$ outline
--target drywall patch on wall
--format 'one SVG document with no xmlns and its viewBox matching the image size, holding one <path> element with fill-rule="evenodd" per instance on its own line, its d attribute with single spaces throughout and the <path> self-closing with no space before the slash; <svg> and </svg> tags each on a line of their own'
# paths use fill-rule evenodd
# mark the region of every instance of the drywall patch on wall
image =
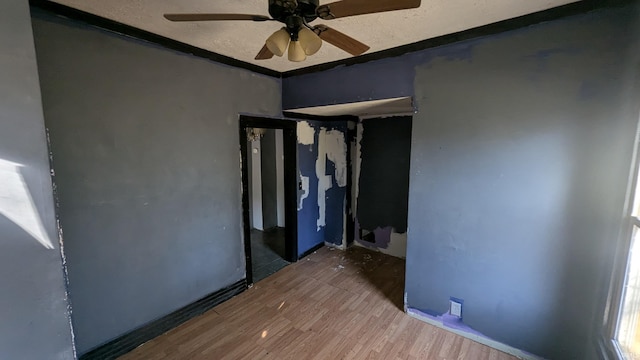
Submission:
<svg viewBox="0 0 640 360">
<path fill-rule="evenodd" d="M 332 161 L 335 165 L 335 181 L 339 187 L 345 187 L 347 184 L 347 145 L 345 139 L 345 135 L 343 131 L 335 130 L 328 130 L 324 140 L 326 143 L 326 155 L 328 160 Z"/>
<path fill-rule="evenodd" d="M 331 176 L 331 186 L 325 193 L 325 216 L 326 220 L 325 231 L 325 243 L 329 243 L 341 246 L 344 244 L 343 237 L 344 239 L 345 224 L 344 219 L 346 200 L 346 186 L 339 186 L 336 176 Z M 331 162 L 327 156 L 326 165 L 326 172 L 329 174 L 336 174 L 338 165 L 339 167 L 343 164 Z"/>
<path fill-rule="evenodd" d="M 313 145 L 315 136 L 315 129 L 306 121 L 298 121 L 297 131 L 298 143 L 302 145 Z"/>
<path fill-rule="evenodd" d="M 303 254 L 307 250 L 323 242 L 338 246 L 342 246 L 345 241 L 345 226 L 344 215 L 347 198 L 348 173 L 347 160 L 348 154 L 346 140 L 347 125 L 345 121 L 310 121 L 299 121 L 298 129 L 305 135 L 299 136 L 298 155 L 301 189 L 299 195 L 298 217 L 299 227 L 299 253 Z M 313 133 L 313 140 L 307 137 Z"/>
<path fill-rule="evenodd" d="M 318 178 L 316 174 L 316 162 L 318 158 L 318 149 L 317 142 L 319 123 L 314 121 L 302 121 L 298 123 L 298 132 L 306 127 L 311 127 L 311 130 L 302 130 L 303 133 L 312 134 L 314 139 L 308 139 L 303 136 L 298 138 L 298 165 L 301 187 L 299 191 L 298 226 L 298 248 L 299 256 L 315 246 L 324 242 L 324 228 L 318 230 L 317 224 L 317 220 L 319 216 L 319 210 L 317 202 L 318 195 Z"/>
<path fill-rule="evenodd" d="M 318 156 L 315 167 L 318 180 L 318 188 L 317 201 L 319 212 L 317 222 L 317 230 L 326 225 L 326 221 L 325 217 L 326 213 L 326 200 L 325 195 L 327 190 L 331 188 L 331 175 L 326 175 L 327 158 L 326 155 L 326 146 L 324 141 L 322 141 L 326 133 L 326 129 L 322 128 L 319 133 Z"/>
<path fill-rule="evenodd" d="M 299 212 L 303 207 L 304 200 L 309 196 L 309 178 L 308 176 L 304 176 L 301 174 L 299 175 L 301 191 L 298 208 Z"/>
<path fill-rule="evenodd" d="M 339 187 L 346 187 L 347 179 L 346 152 L 346 145 L 344 132 L 339 130 L 332 130 L 322 127 L 319 132 L 318 149 L 318 158 L 316 161 L 316 175 L 318 178 L 318 196 L 319 216 L 317 222 L 317 230 L 326 225 L 326 192 L 332 188 L 334 182 Z M 331 166 L 333 171 L 327 171 L 328 162 L 332 162 Z"/>
<path fill-rule="evenodd" d="M 386 254 L 402 258 L 406 258 L 407 248 L 407 233 L 396 233 L 395 231 L 391 231 L 390 240 L 388 248 L 384 249 L 380 249 L 380 251 Z"/>
</svg>

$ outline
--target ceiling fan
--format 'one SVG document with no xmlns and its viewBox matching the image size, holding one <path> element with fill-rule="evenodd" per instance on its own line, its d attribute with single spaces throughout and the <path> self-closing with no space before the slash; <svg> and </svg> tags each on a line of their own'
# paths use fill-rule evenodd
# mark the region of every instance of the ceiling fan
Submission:
<svg viewBox="0 0 640 360">
<path fill-rule="evenodd" d="M 422 0 L 342 0 L 323 5 L 318 4 L 320 0 L 269 0 L 269 13 L 271 17 L 261 15 L 237 14 L 164 14 L 165 19 L 178 22 L 187 21 L 222 21 L 226 20 L 271 21 L 278 21 L 286 25 L 271 35 L 254 59 L 259 60 L 271 59 L 274 55 L 282 56 L 288 47 L 288 60 L 296 62 L 304 61 L 308 55 L 314 55 L 320 48 L 324 40 L 325 41 L 355 56 L 360 55 L 369 50 L 368 46 L 341 32 L 321 24 L 313 26 L 309 24 L 318 18 L 329 20 L 358 15 L 416 8 L 420 6 Z"/>
</svg>

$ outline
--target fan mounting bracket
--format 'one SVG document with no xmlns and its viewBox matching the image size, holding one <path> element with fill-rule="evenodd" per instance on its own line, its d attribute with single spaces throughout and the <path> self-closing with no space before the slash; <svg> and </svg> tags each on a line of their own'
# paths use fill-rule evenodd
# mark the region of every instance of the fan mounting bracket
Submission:
<svg viewBox="0 0 640 360">
<path fill-rule="evenodd" d="M 269 0 L 269 13 L 274 20 L 287 24 L 287 19 L 292 16 L 298 16 L 304 19 L 305 22 L 310 22 L 314 20 L 318 17 L 316 11 L 319 5 L 319 0 Z"/>
</svg>

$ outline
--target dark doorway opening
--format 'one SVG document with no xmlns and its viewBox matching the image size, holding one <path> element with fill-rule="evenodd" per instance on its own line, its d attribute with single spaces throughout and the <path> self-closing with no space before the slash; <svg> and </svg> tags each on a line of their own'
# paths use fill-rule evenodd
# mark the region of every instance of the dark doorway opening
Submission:
<svg viewBox="0 0 640 360">
<path fill-rule="evenodd" d="M 258 281 L 290 263 L 298 260 L 297 252 L 297 145 L 296 122 L 292 121 L 254 117 L 241 115 L 239 128 L 241 151 L 243 226 L 246 263 L 246 276 L 248 285 Z M 256 187 L 256 177 L 261 184 Z M 262 183 L 262 175 L 265 179 L 265 187 Z M 280 150 L 271 152 L 277 146 Z M 266 145 L 263 154 L 262 144 Z M 278 166 L 276 160 L 281 161 Z"/>
</svg>

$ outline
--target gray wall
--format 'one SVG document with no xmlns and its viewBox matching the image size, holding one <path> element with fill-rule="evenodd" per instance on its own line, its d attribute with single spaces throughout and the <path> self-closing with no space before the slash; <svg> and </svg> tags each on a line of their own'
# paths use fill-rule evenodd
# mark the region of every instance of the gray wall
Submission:
<svg viewBox="0 0 640 360">
<path fill-rule="evenodd" d="M 28 4 L 26 0 L 11 0 L 0 2 L 0 356 L 4 359 L 73 359 L 74 355 L 63 273 L 62 262 L 57 233 L 47 147 L 35 54 Z"/>
<path fill-rule="evenodd" d="M 464 322 L 499 342 L 553 359 L 585 359 L 595 344 L 590 337 L 597 303 L 604 292 L 598 286 L 617 236 L 640 105 L 637 50 L 630 47 L 639 41 L 635 8 L 585 15 L 470 44 L 467 56 L 455 59 L 441 57 L 416 69 L 415 96 L 420 111 L 414 118 L 412 150 L 406 291 L 408 306 L 432 313 L 446 313 L 450 295 L 464 299 Z"/>
<path fill-rule="evenodd" d="M 60 195 L 61 220 L 65 235 L 69 267 L 70 288 L 78 351 L 82 353 L 245 277 L 243 243 L 241 237 L 241 183 L 239 157 L 238 112 L 277 116 L 281 110 L 281 85 L 279 80 L 182 54 L 39 13 L 33 18 L 46 121 L 50 131 Z"/>
<path fill-rule="evenodd" d="M 278 227 L 278 215 L 277 180 L 276 157 L 276 131 L 273 129 L 266 129 L 264 136 L 260 141 L 261 145 L 261 169 L 262 199 L 263 229 L 266 230 Z"/>
<path fill-rule="evenodd" d="M 637 3 L 544 23 L 519 30 L 368 63 L 285 79 L 283 85 L 284 108 L 296 108 L 414 94 L 418 112 L 413 121 L 409 206 L 406 290 L 408 306 L 434 314 L 446 313 L 450 295 L 464 299 L 464 321 L 473 328 L 501 342 L 553 359 L 585 359 L 594 352 L 592 331 L 601 316 L 597 304 L 607 292 L 601 281 L 607 278 L 621 213 L 639 109 L 638 77 L 639 9 Z"/>
</svg>

